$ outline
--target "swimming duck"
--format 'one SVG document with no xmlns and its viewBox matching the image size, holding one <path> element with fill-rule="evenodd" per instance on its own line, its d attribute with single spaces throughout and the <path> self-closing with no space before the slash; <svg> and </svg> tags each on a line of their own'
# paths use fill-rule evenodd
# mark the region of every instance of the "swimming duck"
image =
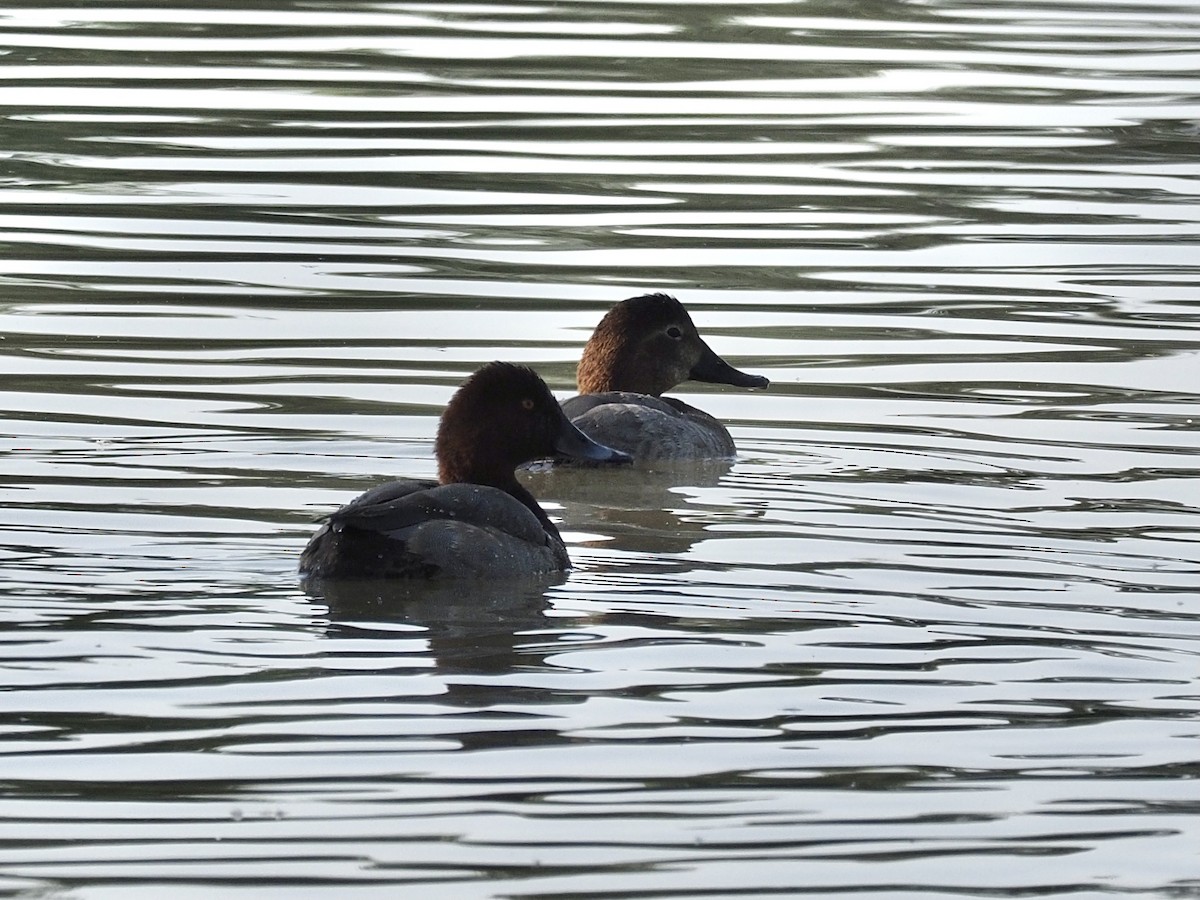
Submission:
<svg viewBox="0 0 1200 900">
<path fill-rule="evenodd" d="M 311 578 L 381 577 L 415 579 L 505 577 L 560 572 L 570 568 L 570 560 L 558 530 L 530 492 L 517 481 L 513 471 L 521 463 L 554 453 L 603 462 L 629 462 L 628 456 L 589 439 L 569 422 L 542 379 L 529 368 L 495 361 L 476 371 L 451 398 L 440 420 L 435 444 L 439 481 L 399 480 L 374 487 L 331 514 L 302 551 L 300 573 Z"/>
<path fill-rule="evenodd" d="M 681 401 L 660 395 L 688 379 L 751 388 L 767 387 L 768 379 L 736 370 L 715 353 L 700 336 L 685 308 L 676 298 L 657 292 L 618 302 L 603 318 L 586 345 L 576 373 L 579 394 L 561 404 L 569 419 L 592 439 L 629 454 L 636 460 L 731 458 L 737 450 L 726 428 L 714 417 Z"/>
</svg>

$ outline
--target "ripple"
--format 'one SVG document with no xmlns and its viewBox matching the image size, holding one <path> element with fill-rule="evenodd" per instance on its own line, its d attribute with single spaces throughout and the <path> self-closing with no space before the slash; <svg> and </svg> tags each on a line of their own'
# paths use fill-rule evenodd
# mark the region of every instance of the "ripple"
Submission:
<svg viewBox="0 0 1200 900">
<path fill-rule="evenodd" d="M 551 896 L 1051 895 L 1062 891 L 1185 894 L 1196 890 L 1197 518 L 1195 155 L 1199 18 L 1191 3 L 927 4 L 878 10 L 720 1 L 655 4 L 404 3 L 258 9 L 29 7 L 4 12 L 0 412 L 3 419 L 0 753 L 4 758 L 0 892 L 101 897 L 391 895 L 410 886 L 431 897 Z M 295 560 L 317 517 L 382 478 L 432 475 L 437 412 L 478 364 L 499 357 L 531 364 L 565 397 L 585 338 L 613 301 L 652 289 L 678 293 L 716 351 L 773 381 L 763 393 L 689 383 L 674 393 L 729 422 L 741 455 L 729 463 L 610 474 L 534 473 L 529 485 L 561 523 L 576 569 L 564 580 L 435 589 L 369 583 L 303 593 Z"/>
</svg>

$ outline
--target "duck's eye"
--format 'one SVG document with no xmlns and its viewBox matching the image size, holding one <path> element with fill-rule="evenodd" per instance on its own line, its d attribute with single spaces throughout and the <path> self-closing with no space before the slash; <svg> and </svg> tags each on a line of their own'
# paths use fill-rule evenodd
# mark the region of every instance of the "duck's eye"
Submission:
<svg viewBox="0 0 1200 900">
<path fill-rule="evenodd" d="M 679 340 L 682 336 L 682 332 L 679 327 L 672 325 L 666 330 L 666 334 L 673 340 Z"/>
<path fill-rule="evenodd" d="M 535 402 L 530 398 L 524 398 L 521 402 L 522 408 L 526 411 L 532 411 L 535 407 Z"/>
</svg>

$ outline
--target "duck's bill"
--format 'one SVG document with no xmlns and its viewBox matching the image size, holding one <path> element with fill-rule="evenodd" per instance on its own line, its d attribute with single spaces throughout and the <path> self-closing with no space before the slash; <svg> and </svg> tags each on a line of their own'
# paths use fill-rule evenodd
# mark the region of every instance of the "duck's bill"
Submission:
<svg viewBox="0 0 1200 900">
<path fill-rule="evenodd" d="M 702 356 L 692 368 L 689 374 L 691 380 L 750 388 L 766 388 L 770 381 L 765 377 L 740 371 L 729 364 L 706 345 Z"/>
<path fill-rule="evenodd" d="M 587 436 L 564 416 L 555 444 L 556 451 L 561 454 L 583 460 L 624 464 L 632 462 L 632 457 L 623 452 L 598 443 Z"/>
</svg>

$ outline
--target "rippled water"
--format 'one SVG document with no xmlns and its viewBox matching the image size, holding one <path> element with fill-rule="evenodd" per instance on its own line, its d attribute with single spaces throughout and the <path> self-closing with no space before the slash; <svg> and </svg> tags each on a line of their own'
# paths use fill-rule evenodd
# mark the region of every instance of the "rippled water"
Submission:
<svg viewBox="0 0 1200 900">
<path fill-rule="evenodd" d="M 0 896 L 86 898 L 253 896 L 624 897 L 1200 895 L 1200 461 L 1200 165 L 1200 8 L 1191 2 L 924 2 L 916 3 L 379 3 L 11 8 L 0 12 L 0 366 L 2 685 L 0 713 Z M 773 383 L 755 394 L 694 384 L 676 393 L 728 421 L 742 454 L 731 466 L 534 475 L 531 486 L 562 521 L 577 569 L 560 583 L 407 592 L 384 585 L 307 597 L 294 570 L 313 518 L 384 477 L 433 474 L 432 437 L 440 407 L 469 371 L 495 357 L 531 363 L 565 397 L 582 343 L 609 304 L 648 289 L 677 293 L 719 353 Z"/>
</svg>

